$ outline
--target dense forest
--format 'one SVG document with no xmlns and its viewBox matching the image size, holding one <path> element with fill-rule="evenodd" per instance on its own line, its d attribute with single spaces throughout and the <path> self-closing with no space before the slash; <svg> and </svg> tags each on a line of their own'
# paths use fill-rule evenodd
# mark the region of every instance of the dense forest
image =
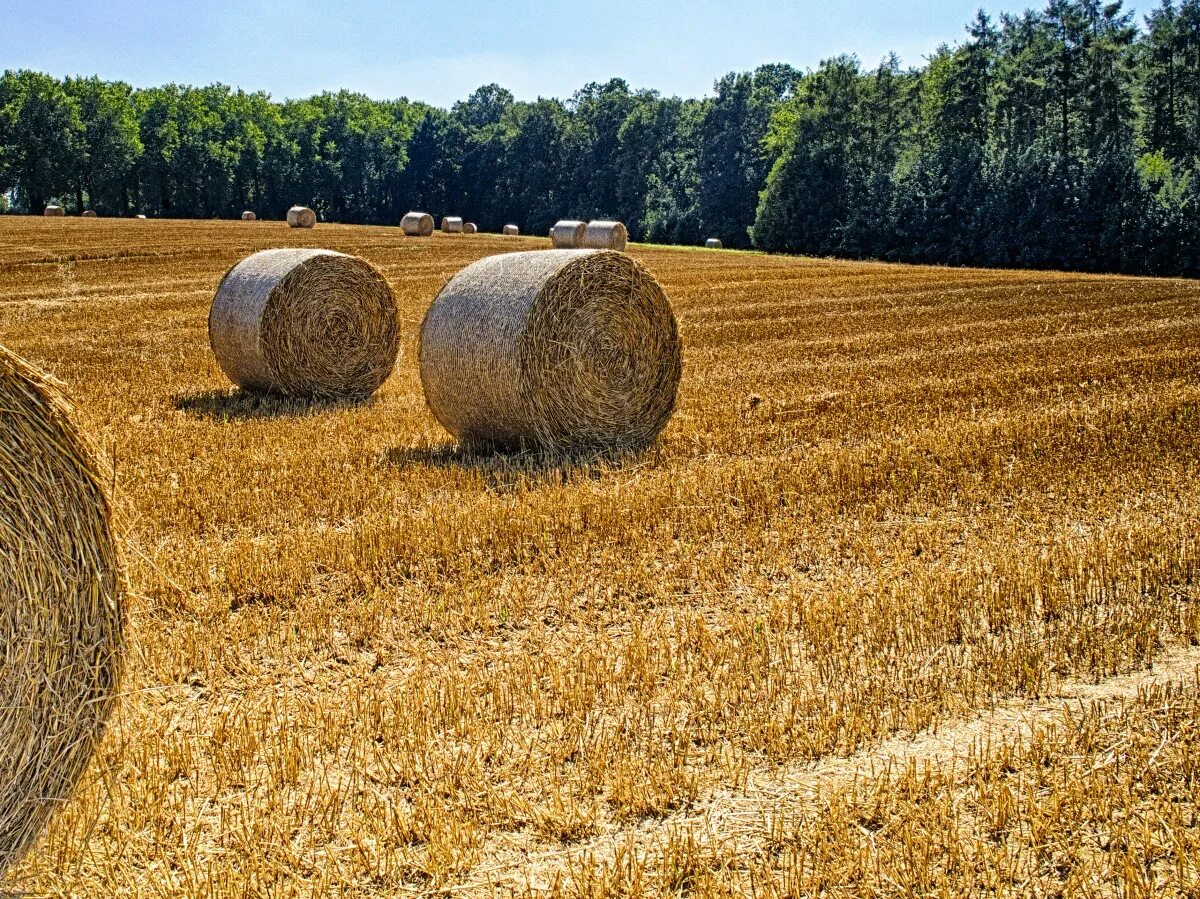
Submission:
<svg viewBox="0 0 1200 899">
<path fill-rule="evenodd" d="M 1200 0 L 1166 0 L 1140 23 L 1120 2 L 1052 0 L 1044 10 L 992 20 L 981 11 L 959 44 L 942 46 L 920 68 L 902 69 L 892 56 L 870 71 L 851 55 L 828 59 L 810 73 L 779 63 L 721 77 L 711 98 L 681 99 L 631 87 L 620 79 L 585 86 L 570 98 L 518 102 L 498 84 L 482 87 L 447 111 L 409 100 L 378 101 L 347 91 L 282 102 L 223 86 L 134 88 L 121 83 L 8 70 L 0 80 L 0 207 L 34 213 L 54 199 L 73 212 L 92 207 L 104 215 L 231 217 L 246 209 L 277 218 L 293 203 L 309 204 L 327 221 L 393 224 L 410 208 L 463 215 L 488 231 L 514 221 L 527 233 L 544 233 L 558 217 L 621 218 L 635 240 L 693 244 L 713 235 L 732 247 L 906 261 L 1200 275 Z"/>
</svg>

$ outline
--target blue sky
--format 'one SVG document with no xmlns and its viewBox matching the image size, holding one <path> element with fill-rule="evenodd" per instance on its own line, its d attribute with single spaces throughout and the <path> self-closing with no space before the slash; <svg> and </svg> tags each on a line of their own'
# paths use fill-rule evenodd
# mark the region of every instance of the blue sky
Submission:
<svg viewBox="0 0 1200 899">
<path fill-rule="evenodd" d="M 541 0 L 535 2 L 476 0 L 352 0 L 338 4 L 308 0 L 210 0 L 129 0 L 105 3 L 81 0 L 0 0 L 0 68 L 31 68 L 57 75 L 94 74 L 144 87 L 169 82 L 203 84 L 218 81 L 251 90 L 266 90 L 277 98 L 305 96 L 327 89 L 350 88 L 380 99 L 404 96 L 446 107 L 481 84 L 497 81 L 523 99 L 550 96 L 566 97 L 583 84 L 621 75 L 635 87 L 653 87 L 668 95 L 701 96 L 710 93 L 713 81 L 725 72 L 750 69 L 763 62 L 784 61 L 805 69 L 830 56 L 850 51 L 872 66 L 893 49 L 906 65 L 917 64 L 940 43 L 959 41 L 980 0 L 785 2 L 781 0 L 603 0 Z M 1023 10 L 1030 2 L 984 3 L 989 14 Z M 1151 4 L 1129 5 L 1141 15 Z"/>
</svg>

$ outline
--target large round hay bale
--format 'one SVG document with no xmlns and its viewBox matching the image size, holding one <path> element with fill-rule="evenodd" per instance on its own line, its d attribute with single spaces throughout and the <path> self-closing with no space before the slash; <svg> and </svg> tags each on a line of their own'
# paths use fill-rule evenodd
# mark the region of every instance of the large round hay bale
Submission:
<svg viewBox="0 0 1200 899">
<path fill-rule="evenodd" d="M 619 251 L 625 251 L 628 237 L 626 227 L 619 221 L 591 221 L 586 227 L 582 247 L 592 249 L 605 249 Z"/>
<path fill-rule="evenodd" d="M 723 249 L 723 243 L 720 239 L 714 238 L 708 238 L 705 243 L 705 247 L 709 249 Z"/>
<path fill-rule="evenodd" d="M 312 209 L 300 206 L 293 206 L 288 210 L 287 217 L 287 223 L 290 228 L 314 228 L 316 221 L 316 214 Z"/>
<path fill-rule="evenodd" d="M 71 797 L 90 760 L 116 699 L 123 649 L 123 579 L 112 531 L 104 476 L 91 446 L 75 427 L 71 409 L 48 378 L 0 346 L 0 878 L 24 855 L 51 817 Z"/>
<path fill-rule="evenodd" d="M 422 323 L 419 357 L 421 378 L 428 404 L 438 421 L 461 442 L 568 452 L 640 447 L 654 440 L 673 412 L 681 369 L 681 352 L 674 313 L 661 287 L 641 265 L 625 254 L 579 250 L 546 250 L 490 256 L 467 267 L 446 283 Z"/>
<path fill-rule="evenodd" d="M 209 340 L 220 367 L 233 382 L 244 388 L 296 396 L 346 397 L 368 395 L 378 388 L 392 371 L 400 349 L 396 302 L 387 281 L 371 264 L 360 258 L 321 249 L 273 249 L 252 254 L 229 270 L 216 291 L 209 317 Z"/>
<path fill-rule="evenodd" d="M 587 225 L 585 222 L 574 220 L 563 220 L 558 222 L 552 227 L 550 235 L 554 247 L 561 249 L 582 248 Z"/>
<path fill-rule="evenodd" d="M 446 216 L 442 218 L 441 229 L 444 233 L 463 233 L 463 221 L 461 217 L 451 216 Z"/>
<path fill-rule="evenodd" d="M 505 236 L 518 236 L 520 233 L 519 227 L 514 224 L 508 224 L 503 226 L 502 233 Z"/>
<path fill-rule="evenodd" d="M 256 221 L 257 217 L 253 211 L 247 210 L 241 214 L 241 219 L 244 221 Z"/>
<path fill-rule="evenodd" d="M 60 217 L 65 216 L 65 210 L 61 206 L 54 204 L 48 204 L 44 209 L 44 216 L 51 217 Z"/>
<path fill-rule="evenodd" d="M 472 222 L 465 222 L 463 226 L 463 233 L 468 234 L 475 234 L 478 232 L 478 228 L 476 224 Z"/>
<path fill-rule="evenodd" d="M 95 210 L 87 209 L 81 213 L 82 217 L 94 218 L 97 217 L 97 213 Z"/>
<path fill-rule="evenodd" d="M 406 214 L 401 221 L 401 228 L 407 236 L 419 236 L 428 237 L 433 233 L 435 225 L 433 216 L 427 213 L 413 211 Z"/>
</svg>

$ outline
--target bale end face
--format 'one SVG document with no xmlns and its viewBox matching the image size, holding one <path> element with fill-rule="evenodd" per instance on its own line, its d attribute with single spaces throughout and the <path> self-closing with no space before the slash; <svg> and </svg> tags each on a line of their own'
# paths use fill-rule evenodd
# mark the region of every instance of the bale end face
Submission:
<svg viewBox="0 0 1200 899">
<path fill-rule="evenodd" d="M 290 228 L 314 228 L 316 221 L 316 214 L 312 209 L 300 206 L 293 206 L 288 210 L 287 217 L 287 223 Z"/>
<path fill-rule="evenodd" d="M 478 233 L 478 228 L 476 224 L 472 222 L 466 222 L 463 226 L 463 233 L 472 235 Z"/>
<path fill-rule="evenodd" d="M 216 292 L 209 318 L 210 343 L 220 367 L 233 382 L 244 388 L 293 396 L 352 397 L 372 394 L 392 372 L 400 350 L 396 301 L 385 278 L 366 260 L 330 251 L 311 249 L 278 249 L 259 252 L 239 262 L 226 274 Z"/>
<path fill-rule="evenodd" d="M 123 649 L 123 579 L 104 488 L 107 478 L 90 444 L 77 432 L 70 407 L 44 375 L 0 346 L 0 469 L 6 473 L 0 495 L 0 678 L 0 878 L 23 857 L 53 815 L 70 798 L 85 771 L 116 700 Z"/>
<path fill-rule="evenodd" d="M 652 442 L 672 415 L 681 373 L 681 350 L 675 318 L 665 294 L 649 272 L 625 254 L 579 250 L 550 250 L 492 256 L 467 267 L 447 283 L 429 310 L 422 325 L 419 357 L 422 382 L 432 413 L 461 442 L 569 453 L 637 448 Z"/>
</svg>

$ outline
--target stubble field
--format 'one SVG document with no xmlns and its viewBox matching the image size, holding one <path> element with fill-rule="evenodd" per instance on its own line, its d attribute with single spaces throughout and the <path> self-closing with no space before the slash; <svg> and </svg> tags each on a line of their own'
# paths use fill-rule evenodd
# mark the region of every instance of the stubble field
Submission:
<svg viewBox="0 0 1200 899">
<path fill-rule="evenodd" d="M 6 887 L 31 895 L 109 896 L 680 895 L 1196 895 L 1200 888 L 1200 286 L 1197 282 L 905 267 L 633 247 L 673 299 L 686 351 L 678 411 L 658 444 L 640 457 L 560 463 L 534 458 L 460 456 L 424 407 L 415 361 L 419 320 L 444 280 L 474 258 L 548 242 L 484 236 L 405 239 L 398 230 L 326 225 L 298 233 L 278 223 L 65 220 L 0 218 L 0 341 L 61 379 L 109 461 L 132 593 L 126 694 L 82 789 Z M 311 405 L 248 398 L 231 392 L 207 349 L 206 311 L 221 274 L 250 251 L 284 245 L 322 246 L 366 256 L 384 271 L 401 304 L 403 358 L 377 398 L 363 406 Z"/>
</svg>

